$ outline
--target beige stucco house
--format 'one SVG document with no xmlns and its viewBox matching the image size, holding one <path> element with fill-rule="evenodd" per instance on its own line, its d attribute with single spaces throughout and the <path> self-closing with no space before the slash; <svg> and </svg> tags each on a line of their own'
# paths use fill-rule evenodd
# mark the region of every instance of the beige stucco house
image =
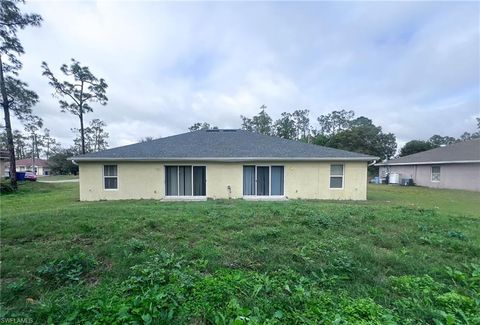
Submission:
<svg viewBox="0 0 480 325">
<path fill-rule="evenodd" d="M 411 178 L 416 185 L 436 188 L 459 189 L 474 191 L 480 191 L 480 139 L 474 140 L 464 141 L 449 145 L 391 160 L 381 163 L 375 165 L 379 167 L 379 175 L 382 179 L 389 173 L 395 173 L 400 174 L 400 178 Z"/>
<path fill-rule="evenodd" d="M 85 201 L 131 199 L 185 200 L 224 199 L 280 200 L 285 199 L 312 199 L 365 200 L 367 192 L 367 164 L 377 157 L 273 137 L 241 130 L 201 130 L 84 155 L 72 158 L 79 166 L 80 200 Z"/>
<path fill-rule="evenodd" d="M 16 171 L 19 172 L 23 172 L 30 171 L 34 172 L 37 176 L 46 176 L 50 175 L 50 169 L 48 165 L 48 161 L 44 159 L 40 159 L 36 158 L 33 162 L 31 158 L 27 158 L 29 159 L 24 159 L 16 160 Z M 5 167 L 5 172 L 6 170 L 7 174 L 10 169 L 10 165 L 8 162 Z"/>
</svg>

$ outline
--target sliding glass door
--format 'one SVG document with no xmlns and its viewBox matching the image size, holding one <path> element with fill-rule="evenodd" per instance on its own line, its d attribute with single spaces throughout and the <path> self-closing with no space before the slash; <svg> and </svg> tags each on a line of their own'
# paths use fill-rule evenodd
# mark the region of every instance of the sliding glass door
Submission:
<svg viewBox="0 0 480 325">
<path fill-rule="evenodd" d="M 247 165 L 243 167 L 243 194 L 246 196 L 284 196 L 284 166 L 263 166 Z"/>
<path fill-rule="evenodd" d="M 206 196 L 206 166 L 165 166 L 165 190 L 166 196 Z"/>
</svg>

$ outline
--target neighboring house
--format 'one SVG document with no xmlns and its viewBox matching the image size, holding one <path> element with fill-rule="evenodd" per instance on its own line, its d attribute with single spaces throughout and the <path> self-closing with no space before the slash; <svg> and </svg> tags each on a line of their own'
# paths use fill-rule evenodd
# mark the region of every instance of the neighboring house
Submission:
<svg viewBox="0 0 480 325">
<path fill-rule="evenodd" d="M 367 164 L 376 157 L 273 137 L 241 130 L 202 130 L 87 154 L 72 158 L 80 167 L 80 197 L 81 201 L 128 199 L 226 199 L 230 198 L 259 199 L 324 199 L 365 200 L 367 189 Z"/>
<path fill-rule="evenodd" d="M 35 172 L 37 176 L 48 176 L 50 173 L 50 169 L 48 165 L 48 161 L 43 159 L 35 159 L 34 162 L 35 165 L 33 169 L 32 166 L 32 160 L 33 159 L 29 158 L 28 159 L 24 159 L 16 160 L 16 171 L 18 172 L 33 171 Z M 10 164 L 8 163 L 7 162 L 5 169 L 8 172 L 10 168 Z"/>
<path fill-rule="evenodd" d="M 387 173 L 399 173 L 401 178 L 412 178 L 416 185 L 438 188 L 461 189 L 475 191 L 480 191 L 480 139 L 465 141 L 399 158 L 376 164 L 379 168 L 379 177 L 385 177 Z"/>
<path fill-rule="evenodd" d="M 9 152 L 7 151 L 0 151 L 0 178 L 2 178 L 8 175 L 8 172 L 6 172 L 6 165 L 9 160 Z"/>
</svg>

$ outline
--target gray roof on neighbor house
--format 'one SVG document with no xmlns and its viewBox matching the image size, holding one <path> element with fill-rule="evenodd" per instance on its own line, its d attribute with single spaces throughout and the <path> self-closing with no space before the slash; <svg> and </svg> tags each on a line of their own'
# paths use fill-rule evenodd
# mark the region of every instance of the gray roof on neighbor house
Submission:
<svg viewBox="0 0 480 325">
<path fill-rule="evenodd" d="M 414 154 L 376 164 L 377 166 L 388 165 L 411 165 L 420 164 L 443 163 L 459 163 L 480 162 L 480 139 L 476 139 L 474 140 L 464 141 L 445 146 Z"/>
<path fill-rule="evenodd" d="M 222 130 L 205 130 L 190 132 L 140 143 L 119 147 L 75 157 L 73 159 L 77 161 L 124 160 L 171 160 L 201 160 L 205 161 L 212 160 L 226 161 L 265 160 L 350 160 L 369 161 L 379 158 L 363 154 L 314 145 L 236 129 L 224 129 Z"/>
</svg>

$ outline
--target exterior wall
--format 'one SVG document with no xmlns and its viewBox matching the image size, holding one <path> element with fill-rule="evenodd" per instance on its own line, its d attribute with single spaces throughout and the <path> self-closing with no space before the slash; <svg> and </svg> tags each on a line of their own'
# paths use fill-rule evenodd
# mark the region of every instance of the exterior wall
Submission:
<svg viewBox="0 0 480 325">
<path fill-rule="evenodd" d="M 103 163 L 93 162 L 80 162 L 80 200 L 85 201 L 130 199 L 165 199 L 165 165 L 189 165 L 184 162 L 179 163 L 171 162 L 167 164 L 160 162 L 116 162 L 118 173 L 118 190 L 105 190 L 103 184 Z M 330 164 L 337 162 L 295 162 L 275 163 L 262 162 L 257 165 L 284 165 L 284 192 L 286 198 L 301 199 L 329 199 L 352 200 L 366 200 L 367 190 L 367 162 L 344 162 L 344 189 L 329 189 L 330 175 Z M 198 162 L 193 165 L 206 165 L 206 193 L 208 198 L 219 199 L 231 199 L 243 198 L 243 165 L 251 165 L 255 162 L 241 163 L 216 163 L 212 162 L 204 163 Z"/>
<path fill-rule="evenodd" d="M 396 166 L 380 166 L 380 176 L 383 176 L 383 172 L 388 171 L 401 174 L 400 178 L 406 178 L 411 177 L 417 185 L 435 188 L 458 189 L 476 191 L 480 191 L 480 163 L 473 163 L 469 164 L 446 164 L 424 165 Z M 431 177 L 431 170 L 432 166 L 440 166 L 440 182 L 432 182 Z"/>
<path fill-rule="evenodd" d="M 0 178 L 6 177 L 5 176 L 7 172 L 6 169 L 6 163 L 7 161 L 3 159 L 0 159 Z"/>
<path fill-rule="evenodd" d="M 160 163 L 148 162 L 137 163 L 127 162 L 117 163 L 118 183 L 118 190 L 105 190 L 103 180 L 103 163 L 91 163 L 85 162 L 79 164 L 80 200 L 85 201 L 108 200 L 133 199 L 163 199 L 165 190 L 164 185 L 164 165 Z"/>
<path fill-rule="evenodd" d="M 344 185 L 343 189 L 329 189 L 330 177 L 330 165 L 336 162 L 310 162 L 296 163 L 285 163 L 285 194 L 288 198 L 303 199 L 323 199 L 346 200 L 366 200 L 367 194 L 367 162 L 352 162 L 344 163 Z"/>
</svg>

